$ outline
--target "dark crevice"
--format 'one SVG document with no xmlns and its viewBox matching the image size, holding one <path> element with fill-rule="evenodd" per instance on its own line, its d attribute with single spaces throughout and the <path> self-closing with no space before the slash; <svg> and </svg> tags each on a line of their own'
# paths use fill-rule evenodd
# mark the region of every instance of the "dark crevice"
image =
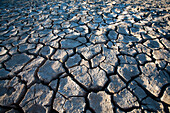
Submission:
<svg viewBox="0 0 170 113">
<path fill-rule="evenodd" d="M 92 65 L 91 60 L 88 60 L 89 65 L 90 69 L 93 69 Z"/>
<path fill-rule="evenodd" d="M 166 89 L 166 88 L 170 87 L 170 83 L 169 83 L 165 84 L 165 85 L 161 87 L 161 90 L 158 96 L 158 98 L 161 98 L 163 95 Z"/>
<path fill-rule="evenodd" d="M 82 59 L 86 60 L 86 58 L 80 53 L 76 53 L 79 54 Z"/>
<path fill-rule="evenodd" d="M 139 108 L 142 109 L 141 103 L 142 104 L 141 102 L 135 93 L 128 88 L 128 85 L 127 88 L 132 94 L 132 95 L 136 97 L 137 101 L 139 104 Z"/>
<path fill-rule="evenodd" d="M 78 84 L 81 88 L 87 92 L 90 92 L 88 88 L 86 88 L 83 84 L 76 80 L 72 74 L 68 74 L 76 84 Z"/>
<path fill-rule="evenodd" d="M 46 83 L 46 82 L 44 82 L 45 84 L 50 84 L 53 80 L 60 79 L 62 77 L 62 75 L 67 76 L 67 74 L 64 72 L 55 76 L 55 77 L 52 78 L 50 81 L 51 81 Z M 43 81 L 42 82 L 43 82 Z"/>
<path fill-rule="evenodd" d="M 59 113 L 59 112 L 53 109 L 51 109 L 50 113 Z"/>
<path fill-rule="evenodd" d="M 4 77 L 0 78 L 0 80 L 10 80 L 14 77 L 12 76 L 6 76 L 8 77 Z"/>
<path fill-rule="evenodd" d="M 121 80 L 125 83 L 127 83 L 127 82 L 118 72 L 117 74 Z"/>
<path fill-rule="evenodd" d="M 154 100 L 160 102 L 161 102 L 160 98 L 159 98 L 155 96 L 151 93 L 143 86 L 137 81 L 135 79 L 135 83 L 136 82 L 138 86 L 142 88 L 146 94 Z"/>
<path fill-rule="evenodd" d="M 58 41 L 59 47 L 57 48 L 51 47 L 55 50 L 52 53 L 49 58 L 45 56 L 39 54 L 42 49 L 41 47 L 37 53 L 30 53 L 28 49 L 23 52 L 19 51 L 19 46 L 23 44 L 19 42 L 23 39 L 20 37 L 17 43 L 10 43 L 12 47 L 16 45 L 18 49 L 16 51 L 20 54 L 25 53 L 28 55 L 32 55 L 35 57 L 25 64 L 21 69 L 14 73 L 14 75 L 2 78 L 0 80 L 11 80 L 15 76 L 19 78 L 19 81 L 25 85 L 25 89 L 19 102 L 18 102 L 10 107 L 6 107 L 0 106 L 1 107 L 7 110 L 14 109 L 18 110 L 22 113 L 24 112 L 22 108 L 19 105 L 27 91 L 32 85 L 38 83 L 38 84 L 42 83 L 42 84 L 47 86 L 54 91 L 52 98 L 51 109 L 50 113 L 59 113 L 53 109 L 53 103 L 57 92 L 59 87 L 61 76 L 66 73 L 66 76 L 70 76 L 74 82 L 87 92 L 85 96 L 85 101 L 86 105 L 85 108 L 85 112 L 88 110 L 95 113 L 94 109 L 90 107 L 90 104 L 88 98 L 88 94 L 91 92 L 95 92 L 104 91 L 108 94 L 112 96 L 119 93 L 121 91 L 126 88 L 129 90 L 128 86 L 132 81 L 136 81 L 138 86 L 142 88 L 148 96 L 157 101 L 162 103 L 164 107 L 164 112 L 169 113 L 168 104 L 164 102 L 160 99 L 163 95 L 167 87 L 169 87 L 170 83 L 165 84 L 161 89 L 160 93 L 159 93 L 158 97 L 155 96 L 141 84 L 134 79 L 138 78 L 138 77 L 143 74 L 140 69 L 140 66 L 146 66 L 144 65 L 151 62 L 155 63 L 156 61 L 152 54 L 154 50 L 142 44 L 149 40 L 145 39 L 141 34 L 142 41 L 134 43 L 132 42 L 131 48 L 135 47 L 135 45 L 140 44 L 147 48 L 151 50 L 151 56 L 152 61 L 147 61 L 143 64 L 141 64 L 137 60 L 137 66 L 140 73 L 132 78 L 128 82 L 123 76 L 118 73 L 118 66 L 120 66 L 120 59 L 118 59 L 118 64 L 114 68 L 113 73 L 106 74 L 108 80 L 101 89 L 99 88 L 93 89 L 87 88 L 74 77 L 69 71 L 69 69 L 65 64 L 69 57 L 76 55 L 74 54 L 79 54 L 81 58 L 89 62 L 90 69 L 94 69 L 96 67 L 92 67 L 91 59 L 100 54 L 104 51 L 102 50 L 98 53 L 94 55 L 90 59 L 86 59 L 81 53 L 76 53 L 76 48 L 85 45 L 85 44 L 73 48 L 73 54 L 67 57 L 65 62 L 61 64 L 65 70 L 65 73 L 60 74 L 55 77 L 48 83 L 45 82 L 38 77 L 38 72 L 41 67 L 45 64 L 47 60 L 52 60 L 51 57 L 56 53 L 57 49 L 61 49 L 61 40 L 66 38 L 58 37 L 62 39 Z M 133 27 L 135 23 L 142 23 L 144 19 L 144 21 L 148 21 L 147 18 L 149 19 L 150 17 L 154 19 L 160 16 L 164 16 L 168 12 L 164 9 L 163 11 L 155 12 L 156 8 L 160 8 L 157 5 L 155 9 L 151 7 L 146 8 L 143 4 L 144 10 L 137 7 L 142 4 L 138 3 L 136 4 L 138 5 L 131 8 L 137 8 L 137 11 L 137 12 L 128 12 L 128 14 L 137 14 L 139 12 L 144 13 L 143 16 L 139 15 L 141 19 L 134 17 L 131 18 L 136 22 L 134 23 L 129 22 Z M 35 80 L 28 87 L 26 81 L 21 79 L 21 76 L 17 75 L 22 72 L 26 65 L 32 61 L 33 59 L 39 56 L 44 58 L 42 63 L 37 67 L 34 74 Z M 25 34 L 29 35 L 27 39 L 26 38 L 26 43 L 32 44 L 29 41 L 31 36 L 30 34 L 33 29 L 33 25 L 29 19 L 19 21 L 19 18 L 14 19 L 14 23 L 6 17 L 1 16 L 7 23 L 6 25 L 2 23 L 0 26 L 7 26 L 3 31 L 7 30 L 11 26 L 15 26 L 15 20 L 22 24 L 21 29 L 23 31 L 17 31 L 17 37 L 19 34 L 23 35 L 25 30 Z M 122 11 L 126 11 L 125 9 L 128 5 L 132 6 L 132 3 L 126 5 L 126 1 L 122 1 L 124 2 L 119 2 L 115 4 L 112 4 L 112 8 L 110 10 L 108 14 L 111 13 L 117 14 L 116 18 L 112 16 L 112 20 L 115 22 L 112 24 L 118 24 L 122 22 L 128 22 L 129 19 L 125 17 L 125 18 L 118 22 L 114 21 L 120 15 L 122 15 Z M 115 93 L 111 93 L 106 89 L 111 81 L 109 77 L 113 75 L 118 75 L 121 80 L 126 83 L 126 87 Z M 110 98 L 114 107 L 113 110 L 114 112 L 118 112 L 117 109 L 127 112 L 129 112 L 135 109 L 141 109 L 142 113 L 147 112 L 153 112 L 153 110 L 148 108 L 149 109 L 143 109 L 142 106 L 143 105 L 139 100 L 137 96 L 131 91 L 130 91 L 137 99 L 139 103 L 139 107 L 121 108 L 114 100 L 114 98 Z M 107 3 L 103 2 L 104 3 L 98 2 L 94 3 L 90 3 L 86 4 L 86 8 L 90 6 L 88 4 L 94 5 L 98 5 L 94 7 L 90 7 L 94 12 L 87 11 L 87 16 L 97 16 L 101 17 L 106 24 L 106 20 L 104 20 L 104 10 L 102 10 L 102 14 L 100 16 L 99 12 L 95 12 L 103 8 L 107 8 Z M 60 14 L 56 15 L 61 17 L 64 21 L 71 19 L 71 13 L 77 12 L 81 11 L 81 5 L 84 6 L 83 4 L 75 4 L 79 5 L 77 11 L 75 8 L 73 12 L 66 12 L 69 11 L 68 6 L 66 6 L 66 10 Z M 102 23 L 98 23 L 97 29 L 92 29 L 86 24 L 89 23 L 94 24 L 93 19 L 88 22 L 84 24 L 81 23 L 81 25 L 86 25 L 88 28 L 88 33 L 84 35 L 88 43 L 90 43 L 90 38 L 93 32 L 100 29 L 100 24 L 102 25 Z M 9 54 L 10 49 L 2 43 L 3 41 L 8 41 L 8 37 L 4 37 L 7 38 L 0 41 L 2 47 L 6 47 L 8 58 L 1 63 L 3 68 L 7 71 L 11 72 L 12 71 L 5 66 L 5 62 L 11 59 L 12 55 L 13 54 Z M 51 6 L 56 5 L 53 0 L 49 4 L 47 0 L 42 2 L 46 5 L 44 8 L 39 10 L 46 10 L 49 14 L 56 9 Z M 160 41 L 161 37 L 166 38 L 168 37 L 168 33 L 161 33 L 158 29 L 154 29 L 155 33 L 161 36 L 156 37 L 163 46 L 161 49 L 166 49 L 169 53 L 169 49 Z M 35 7 L 33 6 L 40 7 L 34 2 L 28 2 L 27 7 L 21 10 L 30 11 Z M 56 80 L 54 79 L 58 79 L 57 88 L 55 92 L 50 85 L 49 85 L 51 81 Z M 148 26 L 152 28 L 156 27 L 151 21 L 146 23 L 145 25 L 139 25 L 143 27 L 142 31 L 148 29 L 143 26 Z M 161 29 L 165 29 L 167 22 L 166 18 L 163 18 L 159 25 Z M 30 17 L 35 19 L 32 21 L 41 21 L 34 16 L 30 16 L 28 12 L 25 14 L 19 14 L 19 16 L 24 16 L 28 18 Z M 53 26 L 55 22 L 49 16 L 45 19 L 40 22 L 41 26 L 46 19 L 50 19 L 51 20 L 50 24 Z M 120 48 L 118 46 L 120 54 L 116 57 L 123 55 L 130 56 L 136 59 L 136 56 L 140 53 L 135 54 L 134 56 L 121 53 Z M 31 25 L 32 29 L 28 30 L 24 29 L 24 25 Z M 114 7 L 120 9 L 120 13 L 113 11 Z M 63 10 L 61 4 L 64 2 L 58 2 L 59 9 Z M 80 19 L 76 13 L 77 18 L 79 18 L 77 23 L 80 24 L 81 18 L 80 14 Z M 107 45 L 108 41 L 112 42 L 109 38 L 105 43 L 98 43 Z M 104 33 L 108 37 L 109 32 L 111 28 Z M 55 36 L 58 35 L 52 30 L 52 34 Z M 39 41 L 38 40 L 38 44 L 47 45 Z M 62 13 L 67 13 L 66 16 L 62 17 Z M 131 31 L 129 26 L 128 28 L 129 32 L 132 37 Z M 158 71 L 160 71 L 158 64 L 156 64 Z M 40 12 L 41 15 L 46 15 L 46 13 Z M 45 29 L 49 26 L 44 25 L 43 28 Z M 64 31 L 60 23 L 61 29 L 59 30 Z M 146 35 L 151 34 L 148 30 Z M 7 16 L 11 13 L 7 11 Z M 117 26 L 116 26 L 114 31 L 117 31 Z M 13 14 L 9 17 L 14 18 Z M 60 94 L 66 99 L 69 99 L 63 96 L 65 95 Z M 53 10 L 48 11 L 50 7 Z M 39 12 L 34 9 L 37 14 Z M 9 30 L 4 36 L 10 32 Z M 151 6 L 151 3 L 146 4 Z M 113 41 L 113 46 L 116 42 Z M 96 66 L 98 67 L 103 70 L 100 66 Z M 147 98 L 147 97 L 142 99 L 142 101 Z M 69 30 L 73 28 L 68 27 Z M 118 33 L 117 38 L 118 40 L 119 35 Z M 18 11 L 16 12 L 20 13 L 22 12 Z M 52 61 L 58 61 L 57 59 Z M 64 3 L 69 3 L 68 1 Z M 167 62 L 165 68 L 168 64 Z M 167 70 L 165 71 L 169 74 Z M 91 79 L 92 81 L 92 77 L 90 75 Z M 31 9 L 28 8 L 31 6 Z M 52 27 L 49 29 L 53 29 Z M 13 37 L 9 37 L 9 39 L 11 38 Z M 80 61 L 78 65 L 79 67 Z M 68 28 L 63 28 L 66 29 Z M 68 17 L 67 16 L 68 13 Z"/>
<path fill-rule="evenodd" d="M 19 103 L 23 100 L 26 93 L 28 89 L 25 81 L 24 81 L 20 79 L 22 78 L 18 77 L 20 82 L 24 84 L 25 85 L 22 92 L 21 92 L 20 96 L 22 96 L 17 100 L 18 101 L 14 104 L 19 105 Z"/>
<path fill-rule="evenodd" d="M 165 113 L 169 113 L 170 112 L 169 109 L 169 105 L 165 103 L 162 103 L 164 107 L 164 111 Z"/>
<path fill-rule="evenodd" d="M 50 58 L 54 55 L 57 50 L 56 48 L 52 47 L 50 47 L 54 49 L 52 53 L 50 54 L 49 59 L 49 60 L 53 60 Z"/>
<path fill-rule="evenodd" d="M 26 65 L 30 63 L 35 59 L 33 58 L 30 60 L 22 66 L 22 68 L 17 71 L 14 72 L 14 75 L 18 75 L 21 71 L 22 72 L 25 67 L 26 66 L 28 66 Z"/>
<path fill-rule="evenodd" d="M 121 110 L 126 112 L 130 112 L 135 109 L 140 109 L 140 108 L 136 106 L 133 106 L 129 108 L 118 108 Z"/>
<path fill-rule="evenodd" d="M 85 97 L 85 102 L 86 104 L 85 109 L 85 113 L 86 113 L 87 110 L 89 110 L 93 113 L 95 112 L 90 108 L 90 104 L 88 98 L 88 94 L 86 94 Z"/>
<path fill-rule="evenodd" d="M 22 109 L 23 108 L 18 105 L 14 105 L 17 107 L 13 109 L 16 110 L 14 109 L 18 110 L 20 113 L 24 113 L 24 110 Z"/>
<path fill-rule="evenodd" d="M 51 108 L 51 113 L 60 113 L 58 112 L 57 111 L 53 109 L 53 105 L 55 97 L 59 87 L 60 79 L 58 79 L 58 81 L 56 91 L 53 90 L 53 93 L 51 103 L 50 110 Z M 51 89 L 52 89 L 52 88 L 51 87 Z"/>
<path fill-rule="evenodd" d="M 63 67 L 68 75 L 69 76 L 73 79 L 72 80 L 82 88 L 84 89 L 82 90 L 85 90 L 86 92 L 90 92 L 89 91 L 85 86 L 75 79 L 73 75 L 70 73 L 68 69 L 65 65 L 65 63 L 63 63 Z"/>
<path fill-rule="evenodd" d="M 150 58 L 153 60 L 151 61 L 155 63 L 156 60 L 153 56 L 153 50 L 151 50 L 151 54 Z"/>
<path fill-rule="evenodd" d="M 102 91 L 106 91 L 108 86 L 110 82 L 110 80 L 109 75 L 106 74 L 108 80 L 107 81 L 104 85 L 102 89 L 100 90 Z"/>
<path fill-rule="evenodd" d="M 0 108 L 3 112 L 4 110 L 4 113 L 7 111 L 8 111 L 15 107 L 14 105 L 14 107 L 6 106 L 1 106 L 0 104 Z"/>
<path fill-rule="evenodd" d="M 34 82 L 28 86 L 26 87 L 29 88 L 35 83 L 40 83 L 41 82 L 38 76 L 38 72 L 41 66 L 42 67 L 44 65 L 47 60 L 45 59 L 44 59 L 41 64 L 37 67 L 34 73 L 35 82 Z"/>
</svg>

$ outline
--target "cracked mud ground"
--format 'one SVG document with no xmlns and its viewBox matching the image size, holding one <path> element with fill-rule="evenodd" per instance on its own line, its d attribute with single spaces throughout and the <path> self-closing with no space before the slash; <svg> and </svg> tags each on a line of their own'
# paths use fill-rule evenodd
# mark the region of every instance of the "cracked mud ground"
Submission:
<svg viewBox="0 0 170 113">
<path fill-rule="evenodd" d="M 169 74 L 170 70 L 170 44 L 169 40 L 170 34 L 170 2 L 163 0 L 136 1 L 130 0 L 98 2 L 76 1 L 52 1 L 48 0 L 34 1 L 16 1 L 11 0 L 9 4 L 7 1 L 1 1 L 0 10 L 0 113 L 21 113 L 25 112 L 32 113 L 60 113 L 64 112 L 69 113 L 79 113 L 83 112 L 88 113 L 148 113 L 153 112 L 168 113 L 170 109 L 170 78 Z"/>
</svg>

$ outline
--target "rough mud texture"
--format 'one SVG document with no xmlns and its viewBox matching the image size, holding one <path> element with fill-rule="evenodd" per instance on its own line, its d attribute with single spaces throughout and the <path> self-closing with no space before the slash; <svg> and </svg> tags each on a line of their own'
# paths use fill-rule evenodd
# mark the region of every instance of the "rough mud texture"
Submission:
<svg viewBox="0 0 170 113">
<path fill-rule="evenodd" d="M 83 113 L 157 113 L 168 113 L 170 109 L 170 43 L 169 39 L 170 35 L 170 2 L 167 0 L 111 0 L 104 1 L 96 0 L 67 0 L 65 1 L 59 0 L 0 0 L 0 112 L 3 113 Z"/>
</svg>

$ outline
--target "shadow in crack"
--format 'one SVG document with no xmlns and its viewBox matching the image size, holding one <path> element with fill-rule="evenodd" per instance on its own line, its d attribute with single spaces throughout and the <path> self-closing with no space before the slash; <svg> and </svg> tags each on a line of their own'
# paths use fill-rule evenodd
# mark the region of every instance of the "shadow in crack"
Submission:
<svg viewBox="0 0 170 113">
<path fill-rule="evenodd" d="M 45 113 L 46 112 L 45 108 L 40 105 L 36 104 L 32 105 L 27 111 L 29 113 Z"/>
</svg>

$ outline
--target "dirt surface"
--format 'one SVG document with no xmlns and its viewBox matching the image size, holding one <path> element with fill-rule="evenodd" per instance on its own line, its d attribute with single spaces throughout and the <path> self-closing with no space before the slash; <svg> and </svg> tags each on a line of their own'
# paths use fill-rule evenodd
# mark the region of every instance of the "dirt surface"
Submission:
<svg viewBox="0 0 170 113">
<path fill-rule="evenodd" d="M 170 35 L 170 4 L 169 0 L 142 0 L 90 1 L 77 1 L 37 0 L 1 0 L 0 3 L 0 113 L 75 113 L 146 113 L 155 112 L 168 113 L 170 110 L 170 55 L 170 43 L 169 39 Z"/>
</svg>

